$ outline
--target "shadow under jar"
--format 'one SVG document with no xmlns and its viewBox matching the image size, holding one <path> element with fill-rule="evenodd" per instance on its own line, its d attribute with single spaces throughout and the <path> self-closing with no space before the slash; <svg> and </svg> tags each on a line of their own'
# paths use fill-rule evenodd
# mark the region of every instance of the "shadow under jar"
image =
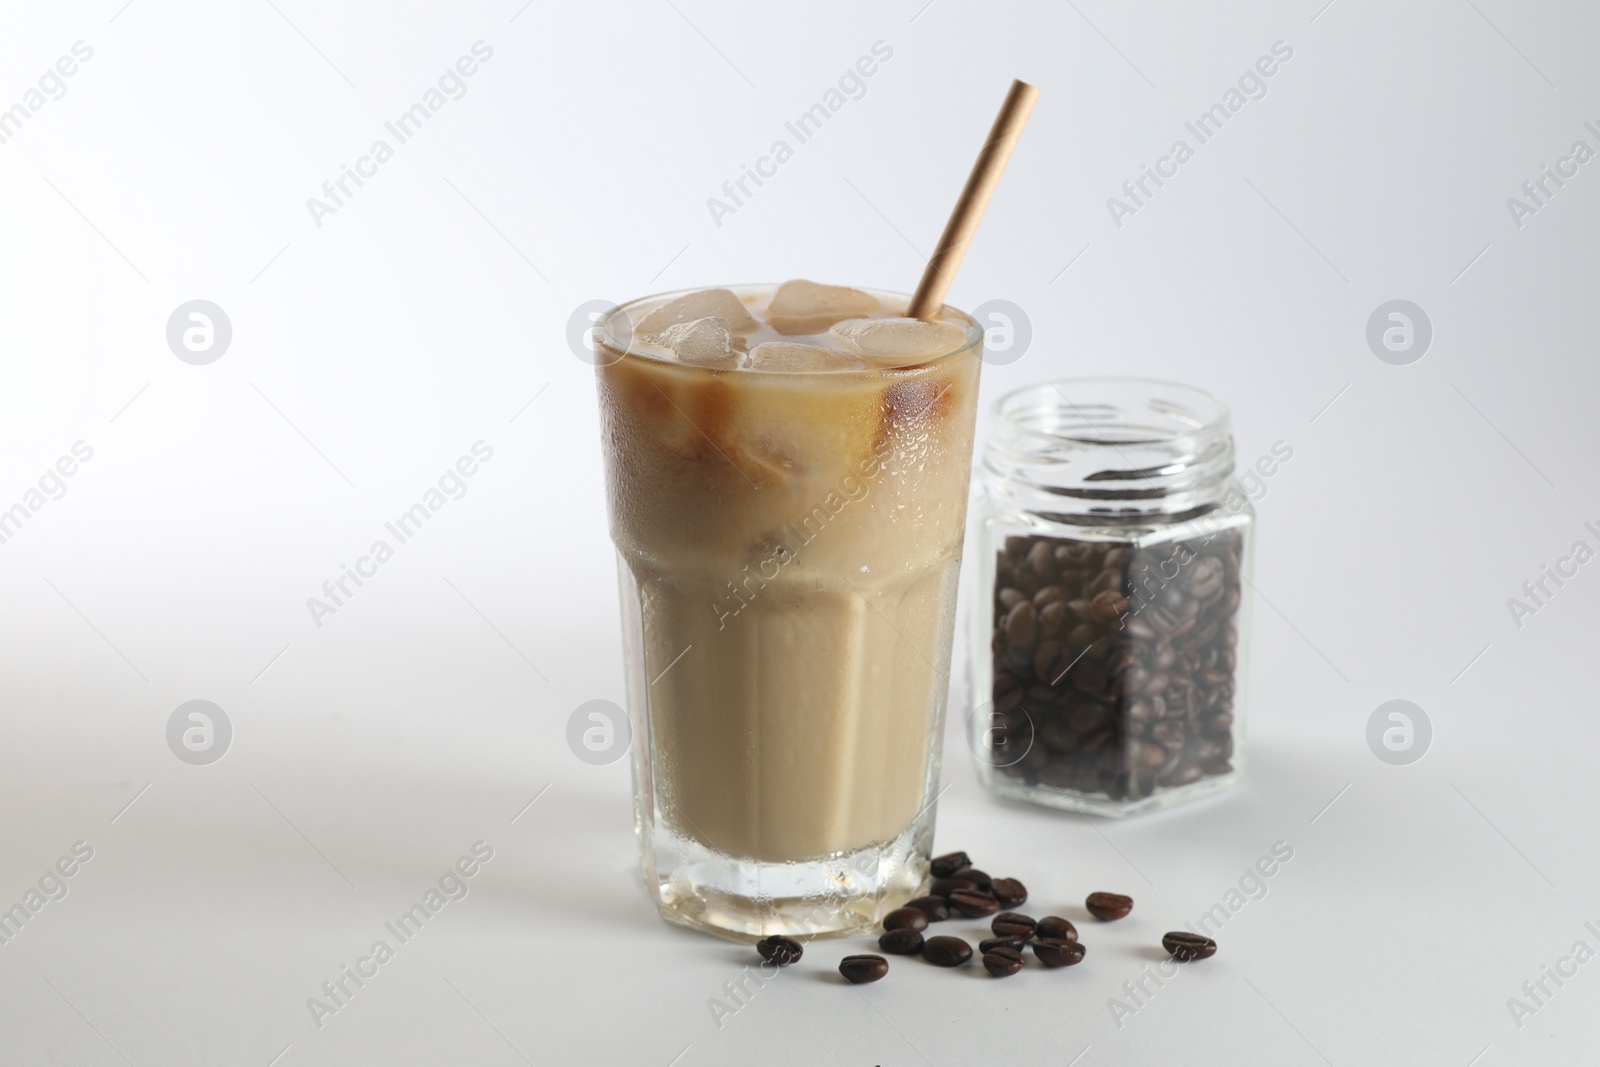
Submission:
<svg viewBox="0 0 1600 1067">
<path fill-rule="evenodd" d="M 1012 392 L 996 402 L 980 472 L 980 581 L 974 619 L 972 679 L 981 704 L 971 719 L 978 776 L 994 794 L 1052 807 L 1119 817 L 1187 801 L 1238 781 L 1243 770 L 1244 665 L 1254 510 L 1234 475 L 1234 450 L 1227 407 L 1198 389 L 1163 381 L 1101 378 L 1048 382 Z"/>
</svg>

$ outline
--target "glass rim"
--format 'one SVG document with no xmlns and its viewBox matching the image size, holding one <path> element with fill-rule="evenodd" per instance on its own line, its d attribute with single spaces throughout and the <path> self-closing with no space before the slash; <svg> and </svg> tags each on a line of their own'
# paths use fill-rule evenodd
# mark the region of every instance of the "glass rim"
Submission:
<svg viewBox="0 0 1600 1067">
<path fill-rule="evenodd" d="M 986 334 L 984 327 L 968 313 L 950 304 L 944 304 L 940 310 L 940 322 L 951 313 L 966 330 L 966 338 L 960 347 L 911 363 L 888 366 L 870 366 L 846 371 L 779 371 L 710 367 L 682 362 L 635 345 L 629 311 L 647 304 L 663 304 L 671 300 L 710 289 L 727 289 L 740 296 L 752 291 L 774 293 L 783 282 L 709 285 L 660 292 L 617 304 L 600 315 L 596 321 L 594 343 L 616 354 L 616 359 L 601 362 L 601 367 L 631 356 L 668 366 L 713 374 L 736 373 L 776 378 L 822 378 L 838 380 L 924 370 L 957 358 L 974 349 L 981 353 Z M 910 305 L 911 295 L 892 290 L 864 287 L 858 289 L 880 299 L 887 297 Z M 612 330 L 613 320 L 620 314 L 627 318 L 629 327 L 626 341 L 621 343 Z"/>
</svg>

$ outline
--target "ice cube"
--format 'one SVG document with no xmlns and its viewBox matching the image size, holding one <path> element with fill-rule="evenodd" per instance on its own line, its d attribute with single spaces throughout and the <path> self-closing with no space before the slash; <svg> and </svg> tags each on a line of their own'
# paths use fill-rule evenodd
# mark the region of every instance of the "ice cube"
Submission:
<svg viewBox="0 0 1600 1067">
<path fill-rule="evenodd" d="M 673 352 L 679 361 L 698 365 L 713 366 L 725 365 L 731 367 L 737 354 L 731 346 L 732 337 L 726 320 L 712 316 L 672 325 L 647 337 L 650 342 Z"/>
<path fill-rule="evenodd" d="M 967 332 L 949 323 L 909 318 L 856 319 L 838 322 L 831 331 L 847 351 L 856 352 L 872 358 L 875 363 L 892 365 L 919 362 L 960 350 L 967 342 Z"/>
<path fill-rule="evenodd" d="M 711 317 L 720 318 L 731 333 L 741 333 L 755 329 L 758 323 L 735 294 L 728 289 L 720 288 L 694 292 L 670 301 L 654 310 L 639 323 L 636 332 L 642 336 L 658 334 L 673 326 Z"/>
<path fill-rule="evenodd" d="M 758 345 L 747 355 L 741 365 L 746 370 L 786 373 L 815 373 L 863 369 L 867 365 L 861 360 L 848 354 L 827 348 L 791 342 L 767 342 Z"/>
<path fill-rule="evenodd" d="M 771 325 L 781 334 L 792 335 L 820 333 L 841 320 L 859 317 L 879 309 L 879 301 L 870 294 L 850 288 L 824 285 L 804 280 L 790 280 L 778 287 L 768 307 L 768 317 Z"/>
</svg>

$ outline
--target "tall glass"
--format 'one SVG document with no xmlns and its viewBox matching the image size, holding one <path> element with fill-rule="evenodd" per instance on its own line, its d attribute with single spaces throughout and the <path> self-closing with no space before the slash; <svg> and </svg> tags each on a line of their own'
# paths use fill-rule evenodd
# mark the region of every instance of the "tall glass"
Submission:
<svg viewBox="0 0 1600 1067">
<path fill-rule="evenodd" d="M 618 552 L 630 718 L 633 726 L 636 823 L 647 886 L 666 920 L 732 937 L 850 932 L 868 928 L 916 893 L 927 876 L 983 333 L 967 315 L 946 307 L 940 317 L 964 343 L 913 365 L 815 373 L 714 369 L 673 360 L 633 342 L 630 325 L 681 293 L 627 303 L 603 317 L 596 344 L 611 530 Z M 756 311 L 771 296 L 772 286 L 732 290 Z M 904 295 L 873 293 L 886 309 L 903 309 Z"/>
</svg>

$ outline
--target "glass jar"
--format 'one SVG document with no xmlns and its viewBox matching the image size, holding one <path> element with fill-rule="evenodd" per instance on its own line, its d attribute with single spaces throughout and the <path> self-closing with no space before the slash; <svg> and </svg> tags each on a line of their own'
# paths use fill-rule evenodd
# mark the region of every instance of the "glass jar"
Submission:
<svg viewBox="0 0 1600 1067">
<path fill-rule="evenodd" d="M 1094 814 L 1123 816 L 1187 801 L 1232 784 L 1242 776 L 1245 658 L 1254 509 L 1234 476 L 1234 449 L 1227 407 L 1201 390 L 1164 381 L 1100 378 L 1042 383 L 1011 392 L 993 405 L 991 431 L 979 471 L 979 581 L 973 619 L 971 676 L 977 701 L 970 740 L 982 783 L 999 796 Z"/>
</svg>

